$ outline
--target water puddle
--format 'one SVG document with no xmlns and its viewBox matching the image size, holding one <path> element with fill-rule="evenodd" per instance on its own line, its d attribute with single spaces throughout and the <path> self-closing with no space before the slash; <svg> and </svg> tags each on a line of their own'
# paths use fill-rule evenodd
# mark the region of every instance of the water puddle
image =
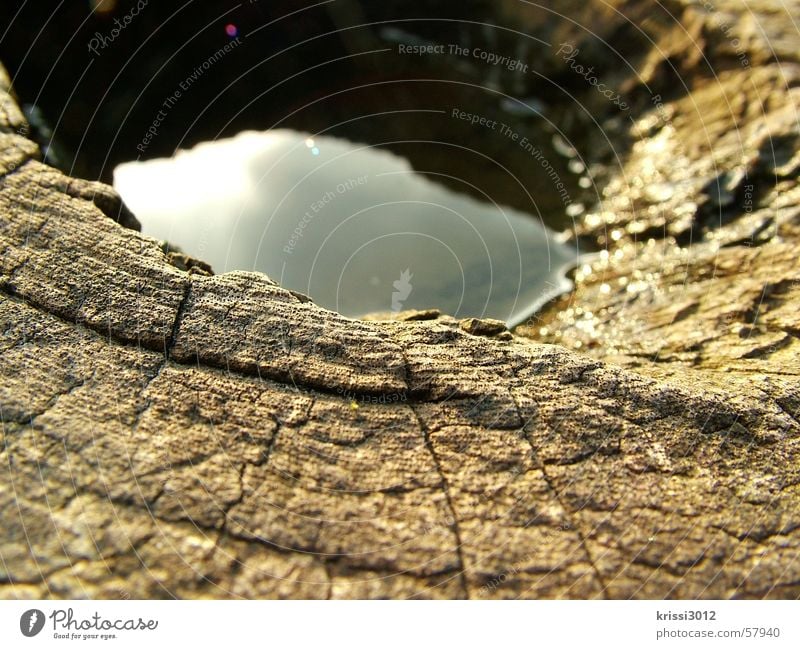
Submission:
<svg viewBox="0 0 800 649">
<path fill-rule="evenodd" d="M 210 263 L 216 272 L 251 270 L 264 272 L 285 287 L 308 294 L 317 304 L 352 317 L 378 312 L 434 308 L 458 317 L 493 317 L 515 325 L 525 320 L 547 301 L 572 288 L 565 274 L 576 262 L 576 250 L 565 245 L 534 216 L 494 203 L 489 195 L 484 202 L 444 187 L 437 179 L 453 184 L 458 180 L 414 171 L 407 160 L 380 148 L 326 136 L 314 138 L 289 129 L 243 133 L 234 138 L 206 143 L 170 158 L 122 164 L 115 170 L 114 185 L 140 220 L 144 234 L 171 242 L 187 253 Z"/>
</svg>

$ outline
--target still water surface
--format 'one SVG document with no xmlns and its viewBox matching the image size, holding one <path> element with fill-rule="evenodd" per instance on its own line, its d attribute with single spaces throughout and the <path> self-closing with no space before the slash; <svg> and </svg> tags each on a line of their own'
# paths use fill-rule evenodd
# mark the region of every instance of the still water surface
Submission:
<svg viewBox="0 0 800 649">
<path fill-rule="evenodd" d="M 211 264 L 216 272 L 251 269 L 264 272 L 285 287 L 308 294 L 318 304 L 353 318 L 375 312 L 436 308 L 458 317 L 494 317 L 514 325 L 524 320 L 548 300 L 572 288 L 564 273 L 576 263 L 576 251 L 566 246 L 534 216 L 496 204 L 488 195 L 483 202 L 439 185 L 436 174 L 414 172 L 407 160 L 383 149 L 330 137 L 313 137 L 291 130 L 245 133 L 178 152 L 173 158 L 127 163 L 116 168 L 113 183 L 139 219 L 144 234 L 166 241 Z"/>
</svg>

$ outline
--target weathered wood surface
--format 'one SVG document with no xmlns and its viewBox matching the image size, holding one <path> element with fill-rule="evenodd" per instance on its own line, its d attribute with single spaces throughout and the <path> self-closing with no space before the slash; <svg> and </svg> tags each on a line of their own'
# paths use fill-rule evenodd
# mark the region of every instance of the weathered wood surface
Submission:
<svg viewBox="0 0 800 649">
<path fill-rule="evenodd" d="M 0 402 L 3 442 L 0 452 L 0 597 L 796 597 L 800 595 L 800 441 L 798 213 L 797 66 L 754 58 L 753 69 L 732 70 L 668 106 L 670 125 L 636 124 L 641 133 L 624 170 L 653 172 L 644 184 L 611 182 L 607 211 L 584 219 L 584 233 L 608 240 L 610 254 L 580 274 L 572 308 L 521 332 L 574 348 L 543 344 L 443 318 L 388 322 L 353 321 L 326 311 L 255 273 L 209 274 L 176 261 L 158 243 L 116 223 L 122 209 L 112 189 L 68 177 L 38 162 L 22 116 L 0 82 Z M 733 174 L 741 164 L 760 176 L 756 210 L 707 229 L 699 219 L 708 174 Z M 692 120 L 703 115 L 709 138 L 693 137 Z M 659 196 L 634 193 L 634 187 L 661 187 Z M 770 143 L 784 148 L 780 158 L 763 153 Z M 727 95 L 741 103 L 713 111 Z M 695 218 L 677 218 L 693 202 Z"/>
</svg>

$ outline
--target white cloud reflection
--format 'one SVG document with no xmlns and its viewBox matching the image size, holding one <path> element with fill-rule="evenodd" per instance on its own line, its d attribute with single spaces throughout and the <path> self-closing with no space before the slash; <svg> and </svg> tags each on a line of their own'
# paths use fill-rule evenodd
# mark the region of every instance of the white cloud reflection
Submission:
<svg viewBox="0 0 800 649">
<path fill-rule="evenodd" d="M 534 217 L 458 194 L 415 172 L 406 160 L 383 150 L 329 137 L 317 137 L 285 129 L 260 133 L 248 132 L 231 139 L 203 144 L 170 158 L 120 165 L 115 171 L 114 184 L 142 223 L 145 234 L 174 243 L 188 253 L 211 263 L 217 273 L 236 269 L 263 271 L 287 287 L 310 294 L 318 304 L 354 316 L 392 308 L 392 282 L 407 268 L 414 274 L 414 289 L 403 308 L 437 307 L 453 315 L 496 317 L 516 324 L 545 300 L 570 288 L 563 271 L 575 262 L 575 253 L 559 243 Z"/>
</svg>

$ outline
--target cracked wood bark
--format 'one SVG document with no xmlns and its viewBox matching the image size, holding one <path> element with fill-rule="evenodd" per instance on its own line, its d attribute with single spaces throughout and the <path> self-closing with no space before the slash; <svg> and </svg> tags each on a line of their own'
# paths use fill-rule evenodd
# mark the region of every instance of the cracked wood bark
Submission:
<svg viewBox="0 0 800 649">
<path fill-rule="evenodd" d="M 332 313 L 254 273 L 209 274 L 177 261 L 154 241 L 114 222 L 135 223 L 108 187 L 67 177 L 39 163 L 5 79 L 0 80 L 0 411 L 2 415 L 0 597 L 797 597 L 800 593 L 800 460 L 796 158 L 796 90 L 774 90 L 775 74 L 796 74 L 789 63 L 764 62 L 742 109 L 714 117 L 713 150 L 699 144 L 678 167 L 660 129 L 651 126 L 627 160 L 632 169 L 653 166 L 684 192 L 684 201 L 707 199 L 703 174 L 728 172 L 741 162 L 732 129 L 755 156 L 778 137 L 789 149 L 775 183 L 760 194 L 757 212 L 738 216 L 686 252 L 678 239 L 697 224 L 668 219 L 672 232 L 655 246 L 635 241 L 643 212 L 659 226 L 657 212 L 616 206 L 612 215 L 623 236 L 609 242 L 613 262 L 601 259 L 580 275 L 573 306 L 526 334 L 580 348 L 580 352 L 496 333 L 496 329 L 418 313 L 401 322 L 355 322 Z M 666 106 L 673 116 L 667 139 L 687 145 L 694 118 L 734 88 L 742 89 L 741 70 Z M 777 232 L 757 247 L 742 245 L 742 237 L 769 217 Z M 608 230 L 589 216 L 581 227 L 600 239 Z M 610 194 L 641 200 L 620 180 Z M 583 312 L 598 314 L 591 328 L 574 324 Z M 669 298 L 669 287 L 681 286 L 679 304 Z"/>
</svg>

